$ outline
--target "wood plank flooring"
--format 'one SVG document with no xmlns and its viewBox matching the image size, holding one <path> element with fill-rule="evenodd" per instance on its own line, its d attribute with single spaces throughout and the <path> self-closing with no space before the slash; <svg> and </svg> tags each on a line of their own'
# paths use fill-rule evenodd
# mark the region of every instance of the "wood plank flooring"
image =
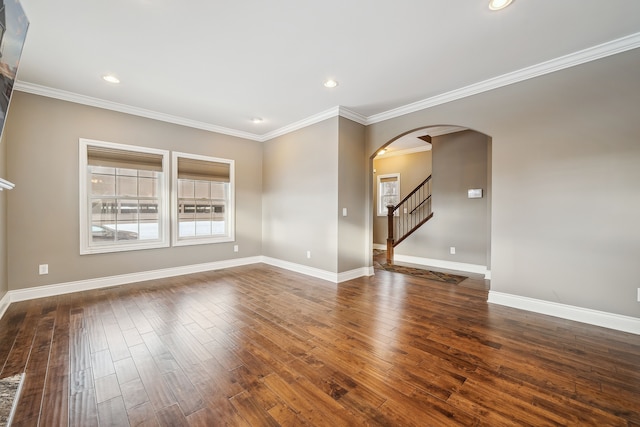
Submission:
<svg viewBox="0 0 640 427">
<path fill-rule="evenodd" d="M 640 336 L 610 330 L 488 304 L 482 281 L 469 279 L 457 286 L 384 271 L 337 285 L 258 263 L 248 266 L 11 304 L 0 322 L 0 377 L 27 372 L 22 395 L 13 426 L 353 426 L 466 426 L 557 425 L 640 426 Z"/>
</svg>

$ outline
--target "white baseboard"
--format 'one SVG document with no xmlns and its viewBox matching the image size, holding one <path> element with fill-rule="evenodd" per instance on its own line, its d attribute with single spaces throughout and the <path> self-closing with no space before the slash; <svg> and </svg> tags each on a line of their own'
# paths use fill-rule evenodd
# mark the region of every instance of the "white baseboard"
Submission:
<svg viewBox="0 0 640 427">
<path fill-rule="evenodd" d="M 361 277 L 370 276 L 374 276 L 374 267 L 373 266 L 369 267 L 363 267 L 344 272 L 338 273 L 337 278 L 337 283 L 341 283 L 347 281 Z"/>
<path fill-rule="evenodd" d="M 9 306 L 11 302 L 11 297 L 8 291 L 0 300 L 0 317 L 1 319 Z"/>
<path fill-rule="evenodd" d="M 386 244 L 380 244 L 374 243 L 373 245 L 373 249 L 384 250 L 386 250 Z"/>
<path fill-rule="evenodd" d="M 394 254 L 394 261 L 402 262 L 411 264 L 420 265 L 428 267 L 444 269 L 484 275 L 485 280 L 490 278 L 490 270 L 488 270 L 486 266 L 473 264 L 426 258 L 412 256 L 399 254 Z"/>
<path fill-rule="evenodd" d="M 558 303 L 498 292 L 489 291 L 488 302 L 491 303 L 538 313 L 598 326 L 621 331 L 640 335 L 640 318 L 637 318 L 605 312 Z"/>
<path fill-rule="evenodd" d="M 263 263 L 288 270 L 324 280 L 334 283 L 338 283 L 364 276 L 371 276 L 374 274 L 373 267 L 364 267 L 340 273 L 335 273 L 320 269 L 286 261 L 269 257 L 263 256 L 262 261 Z"/>
<path fill-rule="evenodd" d="M 15 302 L 76 292 L 103 288 L 149 280 L 171 277 L 188 274 L 217 270 L 225 268 L 254 264 L 260 262 L 260 257 L 249 257 L 185 266 L 177 267 L 120 275 L 55 284 L 17 290 L 9 291 L 10 302 Z"/>
<path fill-rule="evenodd" d="M 16 302 L 71 293 L 104 288 L 138 282 L 216 270 L 253 264 L 263 263 L 325 280 L 334 283 L 338 283 L 364 276 L 371 276 L 375 273 L 373 267 L 364 267 L 340 273 L 334 273 L 311 267 L 263 256 L 256 256 L 192 265 L 155 270 L 119 275 L 33 287 L 24 289 L 9 291 L 0 299 L 0 318 L 2 317 L 11 303 Z"/>
</svg>

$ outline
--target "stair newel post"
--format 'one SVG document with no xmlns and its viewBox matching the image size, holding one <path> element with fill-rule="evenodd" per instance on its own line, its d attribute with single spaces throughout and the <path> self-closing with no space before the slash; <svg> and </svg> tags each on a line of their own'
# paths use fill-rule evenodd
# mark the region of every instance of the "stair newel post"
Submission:
<svg viewBox="0 0 640 427">
<path fill-rule="evenodd" d="M 394 205 L 387 205 L 388 215 L 387 214 L 388 220 L 388 235 L 387 242 L 386 261 L 388 265 L 392 265 L 394 256 L 394 223 L 393 225 L 394 217 Z"/>
</svg>

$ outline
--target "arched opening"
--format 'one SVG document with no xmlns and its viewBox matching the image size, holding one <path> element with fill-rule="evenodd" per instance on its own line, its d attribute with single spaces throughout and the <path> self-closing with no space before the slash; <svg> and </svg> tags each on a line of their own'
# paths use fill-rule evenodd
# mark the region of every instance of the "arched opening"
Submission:
<svg viewBox="0 0 640 427">
<path fill-rule="evenodd" d="M 380 251 L 385 251 L 387 247 L 388 217 L 383 206 L 391 199 L 396 203 L 412 192 L 416 186 L 430 176 L 432 217 L 395 247 L 393 259 L 394 264 L 419 266 L 435 270 L 462 272 L 490 279 L 491 247 L 491 138 L 487 135 L 461 126 L 439 125 L 422 127 L 405 132 L 390 140 L 371 156 L 372 220 L 372 248 L 374 252 L 374 265 L 381 260 Z M 410 212 L 395 211 L 395 221 L 402 221 L 402 215 L 411 216 Z"/>
</svg>

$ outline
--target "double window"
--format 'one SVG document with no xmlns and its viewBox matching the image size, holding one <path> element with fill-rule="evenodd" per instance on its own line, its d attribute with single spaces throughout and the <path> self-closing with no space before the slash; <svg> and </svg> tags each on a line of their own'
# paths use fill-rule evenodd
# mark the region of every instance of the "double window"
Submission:
<svg viewBox="0 0 640 427">
<path fill-rule="evenodd" d="M 169 178 L 170 152 L 162 150 L 81 139 L 80 146 L 80 254 L 88 254 L 164 247 L 170 246 L 170 232 L 174 245 L 184 245 L 234 241 L 233 212 L 233 161 L 173 152 L 173 183 Z M 173 195 L 173 202 L 170 207 L 170 188 Z"/>
</svg>

